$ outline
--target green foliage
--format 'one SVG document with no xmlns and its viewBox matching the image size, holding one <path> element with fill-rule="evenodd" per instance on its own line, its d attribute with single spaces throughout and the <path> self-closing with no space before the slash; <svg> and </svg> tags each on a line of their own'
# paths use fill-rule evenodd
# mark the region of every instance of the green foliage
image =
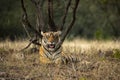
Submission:
<svg viewBox="0 0 120 80">
<path fill-rule="evenodd" d="M 113 58 L 120 59 L 120 50 L 119 49 L 115 49 L 114 51 Z"/>
<path fill-rule="evenodd" d="M 99 0 L 101 3 L 106 4 L 108 1 L 109 0 Z"/>
<path fill-rule="evenodd" d="M 96 29 L 95 35 L 94 35 L 96 39 L 100 40 L 104 38 L 103 33 L 104 32 L 100 29 L 98 29 L 97 31 Z"/>
<path fill-rule="evenodd" d="M 87 79 L 83 77 L 78 80 L 87 80 Z"/>
</svg>

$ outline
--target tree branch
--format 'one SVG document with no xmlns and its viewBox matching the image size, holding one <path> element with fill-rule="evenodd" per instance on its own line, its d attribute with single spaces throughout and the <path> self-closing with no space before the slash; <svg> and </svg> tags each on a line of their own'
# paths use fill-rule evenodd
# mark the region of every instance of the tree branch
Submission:
<svg viewBox="0 0 120 80">
<path fill-rule="evenodd" d="M 73 15 L 72 16 L 73 18 L 70 24 L 65 30 L 62 35 L 61 40 L 61 45 L 65 39 L 67 35 L 70 31 L 75 22 L 76 18 L 76 11 L 80 0 L 75 0 L 75 6 L 73 10 Z"/>
<path fill-rule="evenodd" d="M 41 36 L 39 32 L 31 25 L 28 19 L 28 17 L 25 6 L 24 7 L 24 2 L 25 1 L 21 0 L 21 4 L 23 12 L 22 21 L 23 24 L 26 25 L 27 25 L 27 27 L 31 29 L 33 31 L 39 36 Z"/>
<path fill-rule="evenodd" d="M 26 33 L 29 38 L 30 40 L 31 38 L 30 33 L 28 31 L 25 25 L 23 23 L 23 27 Z"/>
<path fill-rule="evenodd" d="M 42 13 L 42 7 L 41 9 L 42 4 L 41 6 L 42 1 L 38 0 L 39 1 L 31 0 L 31 2 L 35 5 L 37 13 L 37 27 L 39 28 L 39 32 L 41 32 L 42 31 L 44 26 L 45 26 L 44 19 Z"/>
<path fill-rule="evenodd" d="M 38 41 L 38 39 L 36 38 L 31 38 L 30 34 L 27 29 L 26 26 L 29 28 L 37 35 L 41 38 L 42 37 L 40 33 L 40 32 L 37 31 L 30 23 L 28 19 L 28 17 L 26 9 L 24 5 L 24 1 L 22 0 L 21 1 L 21 5 L 23 12 L 22 20 L 23 26 L 27 34 L 30 39 L 30 43 L 24 48 L 21 50 L 19 51 L 22 51 L 28 48 L 32 43 L 36 45 L 41 45 Z"/>
<path fill-rule="evenodd" d="M 47 26 L 51 29 L 49 30 L 56 31 L 57 31 L 57 29 L 53 19 L 53 0 L 48 0 L 48 20 L 49 18 L 48 22 L 49 26 Z"/>
<path fill-rule="evenodd" d="M 24 48 L 19 51 L 23 51 L 28 48 L 29 48 L 32 43 L 36 45 L 40 45 L 38 46 L 42 45 L 39 43 L 38 44 L 36 39 L 31 39 L 29 44 Z"/>
<path fill-rule="evenodd" d="M 71 0 L 69 0 L 69 1 L 65 10 L 65 13 L 62 20 L 62 24 L 60 30 L 62 31 L 65 23 L 68 12 L 69 8 L 71 4 Z"/>
</svg>

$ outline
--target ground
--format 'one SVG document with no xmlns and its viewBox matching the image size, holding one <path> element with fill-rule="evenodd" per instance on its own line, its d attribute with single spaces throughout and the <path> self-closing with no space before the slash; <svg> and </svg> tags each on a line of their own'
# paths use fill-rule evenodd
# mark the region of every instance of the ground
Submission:
<svg viewBox="0 0 120 80">
<path fill-rule="evenodd" d="M 66 54 L 70 54 L 78 57 L 82 60 L 81 61 L 77 63 L 74 63 L 64 64 L 60 66 L 58 66 L 54 64 L 50 64 L 46 65 L 39 62 L 39 56 L 38 52 L 35 52 L 31 51 L 31 47 L 26 50 L 21 52 L 18 50 L 20 50 L 25 47 L 28 43 L 29 42 L 25 40 L 17 41 L 12 42 L 8 40 L 0 42 L 0 80 L 119 80 L 120 78 L 120 41 L 98 41 L 94 40 L 92 41 L 77 39 L 76 40 L 70 41 L 65 41 L 63 45 L 63 50 Z"/>
</svg>

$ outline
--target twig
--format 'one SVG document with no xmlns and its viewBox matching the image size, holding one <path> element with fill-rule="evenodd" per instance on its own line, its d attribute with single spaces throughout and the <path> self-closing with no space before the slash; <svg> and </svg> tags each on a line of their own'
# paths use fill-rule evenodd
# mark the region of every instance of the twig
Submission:
<svg viewBox="0 0 120 80">
<path fill-rule="evenodd" d="M 65 13 L 62 20 L 62 25 L 60 29 L 62 31 L 65 23 L 68 12 L 69 8 L 71 4 L 71 0 L 69 0 L 69 1 L 66 8 Z"/>
<path fill-rule="evenodd" d="M 75 22 L 76 18 L 76 11 L 80 0 L 75 0 L 75 6 L 73 10 L 73 17 L 72 15 L 73 18 L 70 24 L 65 30 L 63 33 L 62 37 L 61 38 L 61 43 L 59 44 L 62 44 L 65 39 L 67 35 L 70 31 Z"/>
<path fill-rule="evenodd" d="M 53 19 L 53 0 L 48 0 L 48 15 L 49 21 L 48 19 L 49 23 L 48 21 L 49 26 L 47 26 L 51 29 L 49 30 L 56 31 L 57 29 Z"/>
<path fill-rule="evenodd" d="M 25 1 L 21 0 L 21 4 L 23 12 L 22 21 L 24 25 L 28 25 L 26 26 L 28 27 L 38 35 L 41 36 L 39 32 L 35 29 L 34 28 L 30 23 L 28 19 L 28 17 L 25 6 L 24 7 L 24 2 Z"/>
<path fill-rule="evenodd" d="M 32 39 L 34 40 L 31 39 L 29 44 L 24 48 L 19 51 L 23 51 L 28 48 L 29 48 L 31 44 L 39 45 L 40 47 L 41 44 L 37 42 L 37 39 Z"/>
<path fill-rule="evenodd" d="M 31 38 L 31 37 L 27 29 L 26 28 L 26 27 L 23 23 L 23 27 L 26 33 L 29 38 L 30 40 Z"/>
</svg>

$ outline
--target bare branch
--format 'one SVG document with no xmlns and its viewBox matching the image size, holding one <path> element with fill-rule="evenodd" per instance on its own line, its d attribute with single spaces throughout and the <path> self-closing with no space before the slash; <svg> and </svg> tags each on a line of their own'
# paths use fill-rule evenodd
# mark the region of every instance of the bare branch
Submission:
<svg viewBox="0 0 120 80">
<path fill-rule="evenodd" d="M 30 33 L 28 31 L 25 25 L 23 23 L 23 27 L 26 33 L 29 38 L 30 40 L 31 38 Z"/>
<path fill-rule="evenodd" d="M 44 19 L 42 14 L 42 10 L 41 5 L 42 1 L 41 0 L 35 1 L 36 0 L 31 0 L 31 2 L 35 5 L 37 13 L 37 27 L 39 28 L 39 32 L 41 32 L 42 29 L 43 31 L 44 24 L 45 26 Z"/>
<path fill-rule="evenodd" d="M 57 29 L 53 19 L 53 0 L 48 0 L 48 17 L 49 21 L 48 19 L 49 23 L 48 21 L 49 26 L 47 26 L 51 29 L 49 30 L 56 31 Z"/>
<path fill-rule="evenodd" d="M 19 51 L 23 51 L 28 48 L 29 48 L 31 44 L 39 45 L 40 46 L 42 44 L 38 43 L 37 44 L 37 39 L 31 39 L 29 44 L 24 48 Z"/>
<path fill-rule="evenodd" d="M 68 12 L 69 8 L 71 4 L 71 0 L 69 0 L 69 1 L 66 8 L 65 12 L 65 16 L 64 14 L 62 21 L 62 25 L 60 29 L 62 31 L 65 23 Z"/>
<path fill-rule="evenodd" d="M 65 39 L 65 38 L 70 31 L 75 22 L 76 18 L 76 11 L 80 0 L 75 0 L 75 6 L 73 10 L 73 17 L 72 15 L 73 18 L 70 24 L 65 30 L 62 35 L 61 40 L 61 45 Z"/>
<path fill-rule="evenodd" d="M 31 41 L 26 47 L 20 50 L 20 52 L 23 51 L 29 47 L 31 47 L 29 46 L 33 43 Z"/>
<path fill-rule="evenodd" d="M 53 0 L 48 0 L 48 11 L 51 11 L 49 13 L 52 19 L 53 17 Z"/>
<path fill-rule="evenodd" d="M 21 0 L 21 4 L 23 12 L 22 20 L 23 26 L 27 34 L 30 39 L 30 43 L 24 48 L 21 50 L 19 51 L 22 51 L 28 48 L 31 44 L 40 45 L 41 45 L 38 41 L 40 40 L 36 38 L 32 38 L 30 35 L 30 34 L 27 29 L 26 26 L 29 28 L 37 35 L 41 38 L 42 37 L 39 31 L 36 30 L 30 23 L 28 19 L 28 17 L 26 9 L 24 5 L 24 1 L 22 0 Z"/>
<path fill-rule="evenodd" d="M 40 47 L 41 43 L 39 43 L 37 39 L 35 38 L 37 37 L 30 39 L 30 43 L 31 42 L 36 45 L 39 45 Z"/>
<path fill-rule="evenodd" d="M 28 25 L 26 26 L 28 27 L 32 30 L 39 36 L 41 36 L 39 32 L 31 25 L 28 19 L 28 17 L 25 6 L 24 7 L 24 2 L 25 1 L 21 0 L 21 4 L 23 12 L 22 21 L 22 22 L 24 25 Z"/>
</svg>

